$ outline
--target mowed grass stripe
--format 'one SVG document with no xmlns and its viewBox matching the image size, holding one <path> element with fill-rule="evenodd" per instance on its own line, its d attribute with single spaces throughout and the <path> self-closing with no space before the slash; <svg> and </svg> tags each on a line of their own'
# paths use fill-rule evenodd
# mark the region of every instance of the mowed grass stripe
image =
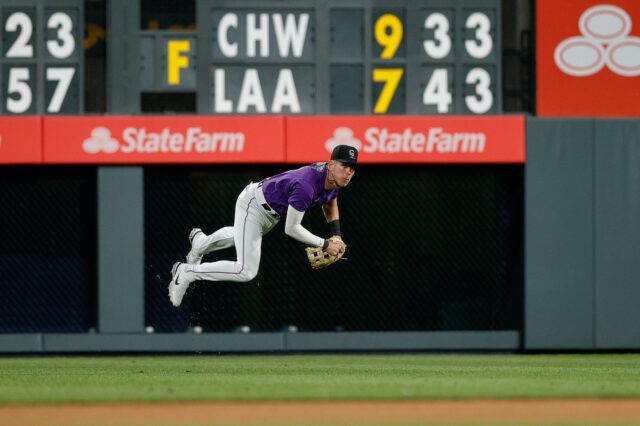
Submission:
<svg viewBox="0 0 640 426">
<path fill-rule="evenodd" d="M 254 355 L 132 356 L 0 358 L 0 403 L 69 402 L 84 402 L 248 400 L 390 400 L 478 398 L 555 398 L 559 397 L 590 398 L 640 398 L 640 354 L 593 355 L 424 355 Z"/>
</svg>

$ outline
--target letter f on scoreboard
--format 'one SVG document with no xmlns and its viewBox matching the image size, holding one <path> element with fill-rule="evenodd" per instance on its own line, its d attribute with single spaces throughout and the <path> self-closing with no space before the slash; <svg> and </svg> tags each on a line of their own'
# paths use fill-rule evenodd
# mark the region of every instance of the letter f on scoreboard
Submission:
<svg viewBox="0 0 640 426">
<path fill-rule="evenodd" d="M 190 40 L 169 40 L 167 43 L 167 83 L 170 85 L 181 85 L 181 70 L 189 68 L 189 59 L 188 54 L 190 53 L 192 44 Z"/>
</svg>

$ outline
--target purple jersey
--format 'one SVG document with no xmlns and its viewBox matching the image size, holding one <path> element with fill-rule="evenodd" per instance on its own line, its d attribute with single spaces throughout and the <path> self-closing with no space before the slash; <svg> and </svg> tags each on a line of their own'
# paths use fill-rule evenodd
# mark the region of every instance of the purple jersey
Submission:
<svg viewBox="0 0 640 426">
<path fill-rule="evenodd" d="M 265 198 L 270 207 L 278 213 L 281 217 L 285 216 L 289 205 L 299 211 L 305 212 L 309 210 L 318 208 L 338 196 L 339 189 L 325 190 L 324 185 L 328 169 L 327 163 L 321 162 L 316 163 L 297 169 L 288 171 L 265 179 L 262 187 Z"/>
</svg>

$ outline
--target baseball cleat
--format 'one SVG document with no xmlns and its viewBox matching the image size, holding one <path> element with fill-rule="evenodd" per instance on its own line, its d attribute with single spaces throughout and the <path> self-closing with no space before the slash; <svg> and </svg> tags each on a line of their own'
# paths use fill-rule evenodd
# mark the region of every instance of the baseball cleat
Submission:
<svg viewBox="0 0 640 426">
<path fill-rule="evenodd" d="M 186 278 L 184 272 L 186 272 L 186 264 L 180 262 L 176 262 L 173 266 L 171 273 L 172 275 L 172 279 L 169 285 L 168 289 L 169 297 L 171 302 L 175 307 L 179 307 L 188 288 L 190 283 Z"/>
<path fill-rule="evenodd" d="M 190 252 L 186 255 L 186 263 L 193 264 L 197 265 L 201 263 L 203 255 L 198 253 L 200 252 L 197 249 L 198 243 L 201 239 L 205 237 L 204 232 L 199 228 L 193 228 L 189 235 L 189 239 L 191 246 Z"/>
</svg>

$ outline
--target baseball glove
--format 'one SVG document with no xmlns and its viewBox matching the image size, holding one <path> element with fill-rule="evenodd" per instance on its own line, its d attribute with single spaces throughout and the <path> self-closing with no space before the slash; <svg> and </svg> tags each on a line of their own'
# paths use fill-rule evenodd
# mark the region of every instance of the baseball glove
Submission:
<svg viewBox="0 0 640 426">
<path fill-rule="evenodd" d="M 305 249 L 310 265 L 312 269 L 321 269 L 331 265 L 341 259 L 344 253 L 345 252 L 340 253 L 335 256 L 331 255 L 327 252 L 321 247 L 307 247 Z M 340 236 L 336 235 L 331 237 L 330 240 L 343 242 Z M 346 244 L 345 249 L 346 251 Z"/>
</svg>

